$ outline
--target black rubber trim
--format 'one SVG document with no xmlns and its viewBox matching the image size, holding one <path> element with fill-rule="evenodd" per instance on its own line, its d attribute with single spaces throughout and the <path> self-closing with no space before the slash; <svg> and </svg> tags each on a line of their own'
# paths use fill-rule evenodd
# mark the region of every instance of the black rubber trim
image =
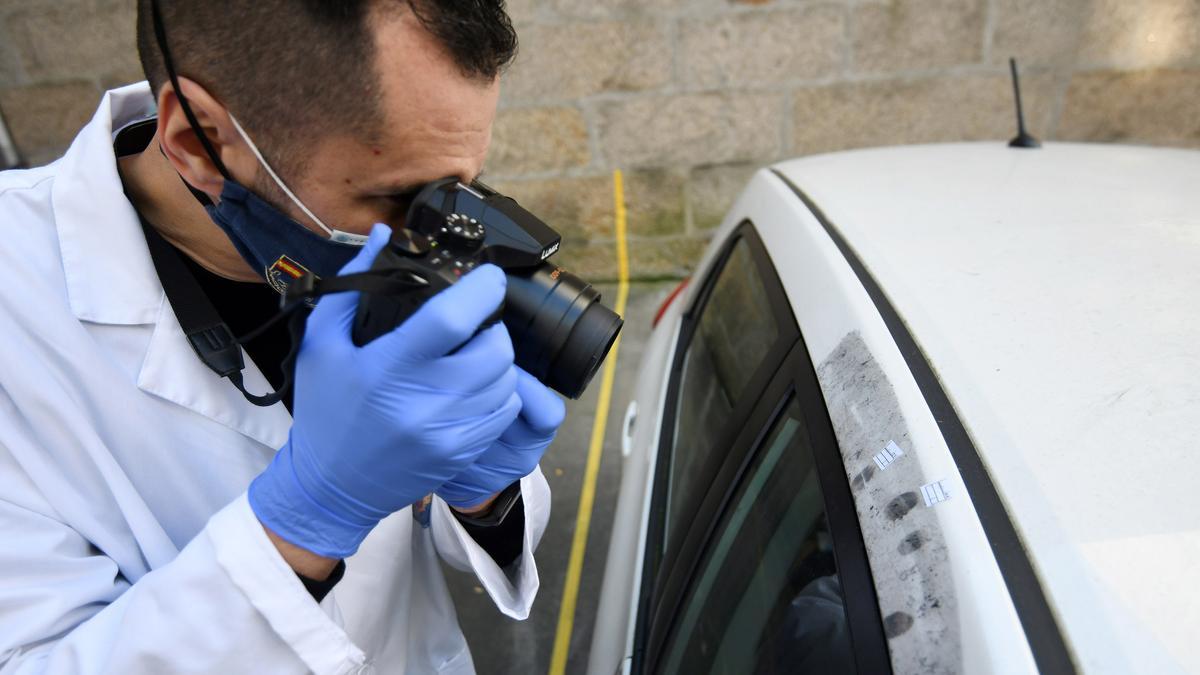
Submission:
<svg viewBox="0 0 1200 675">
<path fill-rule="evenodd" d="M 971 498 L 1023 628 L 1035 662 L 1041 673 L 1077 673 L 1076 667 L 1028 555 L 974 444 L 928 361 L 896 310 L 858 257 L 820 208 L 797 186 L 775 169 L 773 173 L 801 200 L 822 226 L 843 255 L 874 303 L 904 358 L 945 440 Z"/>
<path fill-rule="evenodd" d="M 803 414 L 825 505 L 825 512 L 833 542 L 838 573 L 843 592 L 844 608 L 858 672 L 863 674 L 880 675 L 892 673 L 890 652 L 883 624 L 883 619 L 861 527 L 847 474 L 847 470 L 814 365 L 802 334 L 785 368 L 794 383 L 796 399 Z"/>
</svg>

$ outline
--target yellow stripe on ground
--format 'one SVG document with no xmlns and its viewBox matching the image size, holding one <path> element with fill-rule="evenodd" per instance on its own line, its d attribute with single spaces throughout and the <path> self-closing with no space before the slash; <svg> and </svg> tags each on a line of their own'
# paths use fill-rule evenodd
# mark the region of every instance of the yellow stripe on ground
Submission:
<svg viewBox="0 0 1200 675">
<path fill-rule="evenodd" d="M 594 421 L 573 539 L 550 667 L 550 675 L 564 675 L 566 667 L 584 557 L 593 508 L 596 485 L 610 405 L 620 342 L 618 336 L 607 359 L 603 373 L 598 405 Z M 613 175 L 618 267 L 618 290 L 615 308 L 617 314 L 624 316 L 628 295 L 629 277 L 626 235 L 626 211 L 622 173 L 618 169 Z"/>
</svg>

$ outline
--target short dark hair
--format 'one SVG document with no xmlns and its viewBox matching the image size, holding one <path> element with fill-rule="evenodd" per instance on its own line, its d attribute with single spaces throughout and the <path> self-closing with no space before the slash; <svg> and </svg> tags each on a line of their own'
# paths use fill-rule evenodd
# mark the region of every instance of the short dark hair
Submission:
<svg viewBox="0 0 1200 675">
<path fill-rule="evenodd" d="M 518 39 L 505 9 L 505 0 L 158 0 L 176 73 L 194 79 L 230 108 L 284 175 L 301 170 L 304 160 L 286 151 L 286 139 L 314 137 L 334 127 L 372 136 L 381 122 L 379 75 L 375 67 L 376 46 L 368 20 L 373 10 L 410 9 L 425 28 L 447 50 L 464 76 L 491 80 L 515 58 Z M 156 96 L 168 78 L 155 37 L 150 0 L 138 0 L 137 43 L 143 69 Z"/>
</svg>

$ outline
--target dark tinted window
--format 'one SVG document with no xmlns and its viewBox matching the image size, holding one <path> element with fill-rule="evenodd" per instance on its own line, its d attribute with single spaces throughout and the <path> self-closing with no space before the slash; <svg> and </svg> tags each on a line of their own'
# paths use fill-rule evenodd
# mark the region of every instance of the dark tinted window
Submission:
<svg viewBox="0 0 1200 675">
<path fill-rule="evenodd" d="M 747 383 L 761 365 L 779 336 L 779 329 L 766 295 L 762 278 L 745 239 L 739 239 L 734 245 L 701 311 L 695 332 L 685 352 L 670 462 L 667 514 L 664 537 L 677 519 L 687 520 L 713 473 L 713 455 L 723 452 L 718 442 L 739 399 L 746 394 Z"/>
<path fill-rule="evenodd" d="M 720 520 L 689 588 L 685 592 L 682 610 L 662 652 L 659 673 L 846 673 L 855 671 L 842 592 L 809 434 L 797 403 L 793 399 L 773 424 Z"/>
</svg>

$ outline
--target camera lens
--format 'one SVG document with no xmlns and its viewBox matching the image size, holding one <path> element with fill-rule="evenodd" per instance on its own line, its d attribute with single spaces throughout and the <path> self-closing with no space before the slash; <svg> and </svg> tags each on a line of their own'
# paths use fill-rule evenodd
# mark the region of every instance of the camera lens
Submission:
<svg viewBox="0 0 1200 675">
<path fill-rule="evenodd" d="M 592 286 L 573 274 L 547 262 L 531 269 L 509 270 L 503 319 L 513 341 L 517 364 L 551 388 L 572 399 L 581 395 L 614 343 L 623 324 L 621 317 L 600 303 L 600 294 Z"/>
</svg>

